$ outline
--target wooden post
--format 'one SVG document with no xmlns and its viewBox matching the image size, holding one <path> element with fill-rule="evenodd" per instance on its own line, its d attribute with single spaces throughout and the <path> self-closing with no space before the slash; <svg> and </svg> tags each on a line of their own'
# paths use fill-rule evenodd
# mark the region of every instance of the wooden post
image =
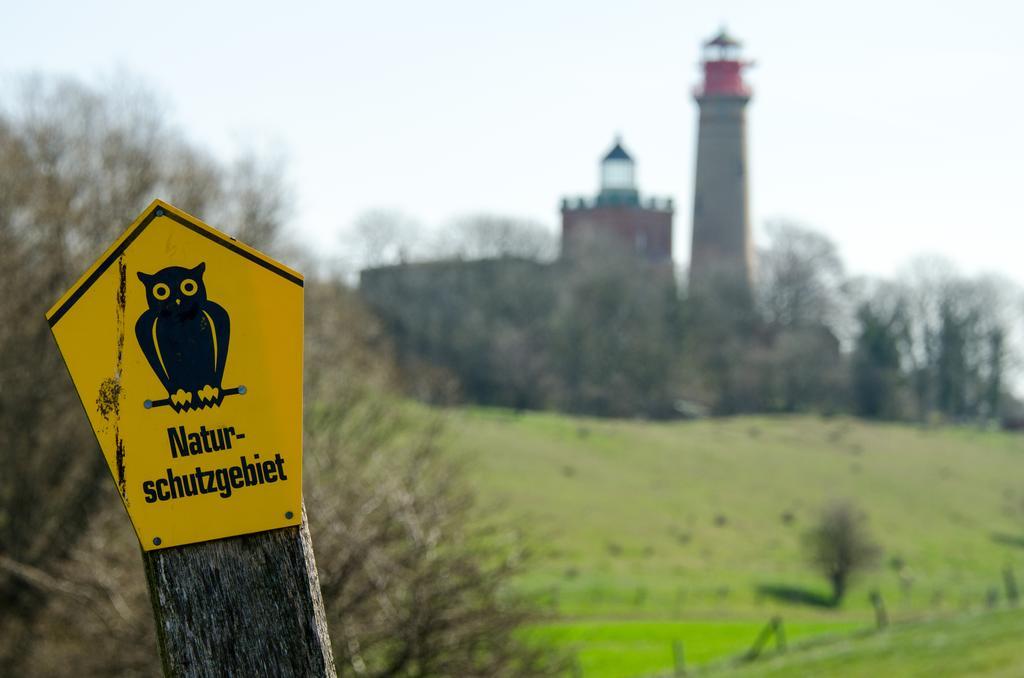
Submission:
<svg viewBox="0 0 1024 678">
<path fill-rule="evenodd" d="M 324 609 L 305 514 L 299 526 L 143 553 L 164 673 L 169 678 L 232 676 L 285 676 L 331 678 L 336 676 Z"/>
<path fill-rule="evenodd" d="M 873 590 L 870 595 L 870 599 L 875 611 L 877 629 L 881 630 L 887 627 L 889 623 L 889 621 L 885 605 L 881 593 L 877 590 Z"/>
<path fill-rule="evenodd" d="M 1008 604 L 1015 607 L 1019 602 L 1019 590 L 1016 581 L 1013 569 L 1008 564 L 1003 571 L 1004 587 Z"/>
<path fill-rule="evenodd" d="M 685 661 L 684 648 L 682 640 L 677 639 L 673 641 L 672 647 L 673 653 L 674 677 L 677 678 L 681 678 L 686 675 L 685 666 Z"/>
<path fill-rule="evenodd" d="M 582 666 L 580 661 L 578 652 L 574 653 L 571 667 L 572 673 L 573 678 L 583 678 L 583 673 Z"/>
<path fill-rule="evenodd" d="M 760 655 L 763 648 L 776 630 L 776 622 L 777 618 L 772 618 L 769 622 L 761 631 L 756 638 L 753 644 L 744 657 L 748 661 L 756 660 Z"/>
<path fill-rule="evenodd" d="M 773 624 L 775 632 L 776 648 L 779 653 L 784 653 L 787 649 L 785 633 L 782 616 L 777 616 L 773 618 Z"/>
</svg>

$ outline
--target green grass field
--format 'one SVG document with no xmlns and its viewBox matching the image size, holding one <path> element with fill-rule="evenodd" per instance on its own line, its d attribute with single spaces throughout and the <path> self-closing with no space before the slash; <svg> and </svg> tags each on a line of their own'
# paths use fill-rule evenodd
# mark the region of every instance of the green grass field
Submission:
<svg viewBox="0 0 1024 678">
<path fill-rule="evenodd" d="M 980 614 L 964 614 L 952 619 L 902 625 L 880 633 L 824 639 L 786 653 L 741 666 L 721 666 L 725 675 L 738 677 L 755 676 L 833 676 L 842 678 L 888 676 L 931 678 L 935 676 L 1016 677 L 1024 673 L 1021 640 L 1024 635 L 1024 611 L 1014 610 Z"/>
<path fill-rule="evenodd" d="M 540 640 L 576 652 L 584 677 L 647 675 L 672 670 L 671 641 L 682 640 L 688 664 L 701 664 L 742 653 L 771 615 L 782 615 L 791 640 L 870 627 L 873 615 L 866 593 L 879 588 L 894 620 L 959 616 L 982 608 L 993 594 L 1002 596 L 1004 567 L 1017 568 L 1024 578 L 1024 437 L 966 428 L 923 428 L 810 417 L 755 417 L 675 423 L 659 423 L 582 419 L 543 413 L 516 414 L 495 410 L 473 409 L 450 411 L 445 444 L 467 464 L 485 514 L 519 526 L 533 551 L 533 560 L 516 585 L 550 612 L 553 621 L 531 631 Z M 839 610 L 822 605 L 828 589 L 801 556 L 801 537 L 823 504 L 834 498 L 854 499 L 864 510 L 885 553 L 882 563 L 857 581 Z"/>
<path fill-rule="evenodd" d="M 583 677 L 605 677 L 656 674 L 674 666 L 674 643 L 681 643 L 685 666 L 697 665 L 734 656 L 746 649 L 765 626 L 764 622 L 745 620 L 696 620 L 678 621 L 597 619 L 593 620 L 571 620 L 539 625 L 531 630 L 532 640 L 544 642 L 574 653 Z M 834 621 L 805 621 L 786 624 L 787 642 L 826 636 L 835 636 L 864 628 L 862 623 Z"/>
</svg>

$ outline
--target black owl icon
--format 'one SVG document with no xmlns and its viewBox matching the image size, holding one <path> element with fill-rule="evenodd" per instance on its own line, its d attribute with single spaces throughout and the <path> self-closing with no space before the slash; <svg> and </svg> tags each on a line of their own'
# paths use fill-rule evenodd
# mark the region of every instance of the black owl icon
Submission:
<svg viewBox="0 0 1024 678">
<path fill-rule="evenodd" d="M 205 262 L 191 269 L 178 266 L 167 267 L 153 274 L 137 273 L 146 289 L 148 308 L 138 319 L 135 329 L 137 340 L 151 367 L 166 389 L 169 398 L 145 402 L 146 407 L 169 405 L 176 411 L 218 406 L 226 395 L 245 392 L 244 387 L 224 390 L 222 383 L 228 353 L 230 334 L 230 319 L 226 310 L 208 298 L 203 278 Z"/>
</svg>

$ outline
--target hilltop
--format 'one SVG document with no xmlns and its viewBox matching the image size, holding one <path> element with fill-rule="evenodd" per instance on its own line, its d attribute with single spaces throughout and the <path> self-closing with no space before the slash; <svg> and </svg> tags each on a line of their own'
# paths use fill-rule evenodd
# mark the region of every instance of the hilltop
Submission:
<svg viewBox="0 0 1024 678">
<path fill-rule="evenodd" d="M 445 442 L 467 465 L 483 511 L 519 525 L 535 553 L 518 586 L 552 612 L 553 620 L 537 633 L 560 643 L 578 643 L 586 675 L 622 675 L 601 670 L 607 658 L 647 647 L 647 671 L 671 661 L 668 637 L 682 636 L 694 661 L 743 651 L 768 616 L 781 613 L 797 635 L 871 626 L 872 615 L 866 592 L 879 588 L 894 619 L 953 616 L 984 606 L 988 598 L 1003 596 L 1003 568 L 1024 567 L 1024 489 L 1017 481 L 1024 473 L 1024 437 L 974 428 L 931 428 L 816 417 L 746 417 L 670 423 L 585 419 L 545 413 L 517 414 L 503 410 L 467 409 L 451 411 Z M 823 604 L 828 588 L 807 565 L 801 551 L 801 538 L 823 504 L 834 498 L 852 499 L 863 509 L 885 553 L 881 565 L 855 582 L 846 603 L 837 610 Z M 734 621 L 727 643 L 710 627 Z M 718 649 L 703 653 L 701 641 Z"/>
</svg>

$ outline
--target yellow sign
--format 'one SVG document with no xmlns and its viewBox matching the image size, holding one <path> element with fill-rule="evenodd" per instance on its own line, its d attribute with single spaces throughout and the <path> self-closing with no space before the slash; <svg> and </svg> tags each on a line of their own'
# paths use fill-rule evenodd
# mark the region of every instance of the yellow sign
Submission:
<svg viewBox="0 0 1024 678">
<path fill-rule="evenodd" d="M 157 201 L 150 205 L 114 244 L 50 310 L 46 316 L 144 550 L 152 550 L 295 525 L 301 521 L 303 280 L 300 274 L 165 203 Z"/>
</svg>

